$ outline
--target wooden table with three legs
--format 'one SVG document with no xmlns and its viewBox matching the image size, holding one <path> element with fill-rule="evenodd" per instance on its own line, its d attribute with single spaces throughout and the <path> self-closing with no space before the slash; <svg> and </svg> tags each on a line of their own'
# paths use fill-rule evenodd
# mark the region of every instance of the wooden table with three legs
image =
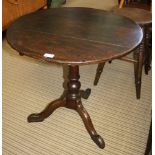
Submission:
<svg viewBox="0 0 155 155">
<path fill-rule="evenodd" d="M 24 55 L 53 63 L 64 64 L 68 65 L 69 71 L 68 89 L 64 91 L 62 97 L 50 103 L 42 112 L 31 114 L 28 118 L 28 122 L 40 122 L 52 114 L 57 109 L 60 107 L 64 107 L 75 110 L 80 115 L 87 130 L 91 138 L 100 148 L 104 148 L 105 144 L 103 139 L 96 131 L 89 115 L 83 106 L 81 101 L 81 97 L 88 98 L 90 90 L 82 91 L 80 89 L 81 84 L 79 80 L 80 77 L 79 72 L 79 65 L 84 65 L 95 64 L 122 57 L 129 53 L 139 45 L 142 39 L 143 35 L 141 28 L 135 23 L 129 19 L 121 16 L 115 15 L 112 13 L 89 8 L 78 8 L 75 7 L 71 8 L 58 8 L 40 11 L 21 17 L 11 25 L 7 32 L 7 39 L 10 45 L 22 55 Z"/>
</svg>

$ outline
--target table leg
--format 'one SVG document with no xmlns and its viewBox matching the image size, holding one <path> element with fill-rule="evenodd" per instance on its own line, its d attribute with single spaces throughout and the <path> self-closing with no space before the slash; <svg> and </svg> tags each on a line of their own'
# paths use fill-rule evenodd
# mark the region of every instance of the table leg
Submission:
<svg viewBox="0 0 155 155">
<path fill-rule="evenodd" d="M 105 144 L 101 136 L 97 134 L 97 132 L 95 130 L 89 115 L 88 113 L 83 106 L 81 100 L 80 86 L 81 86 L 79 79 L 80 78 L 79 73 L 79 66 L 70 66 L 69 78 L 68 87 L 68 91 L 66 97 L 66 107 L 72 109 L 76 110 L 78 112 L 82 119 L 86 128 L 92 139 L 99 147 L 103 149 L 105 146 Z"/>
<path fill-rule="evenodd" d="M 56 109 L 60 107 L 64 107 L 65 105 L 65 101 L 63 100 L 57 99 L 59 100 L 56 100 L 50 103 L 42 112 L 38 113 L 36 113 L 29 115 L 27 119 L 29 123 L 32 122 L 41 122 L 46 118 L 50 116 Z"/>
<path fill-rule="evenodd" d="M 69 80 L 67 84 L 67 90 L 66 90 L 61 98 L 50 103 L 43 111 L 39 113 L 35 113 L 28 116 L 28 122 L 40 122 L 51 115 L 54 111 L 60 107 L 65 107 L 71 109 L 72 109 L 78 112 L 82 119 L 86 128 L 92 139 L 99 147 L 103 149 L 105 146 L 105 144 L 101 136 L 97 134 L 96 130 L 95 130 L 89 115 L 88 113 L 83 106 L 81 100 L 81 98 L 84 94 L 85 92 L 85 97 L 88 97 L 90 93 L 90 89 L 81 92 L 80 90 L 81 84 L 79 80 L 80 76 L 79 75 L 79 66 L 69 66 Z"/>
<path fill-rule="evenodd" d="M 90 135 L 90 136 L 95 143 L 101 148 L 104 148 L 105 146 L 105 144 L 101 136 L 97 134 L 96 130 L 95 130 L 89 115 L 85 108 L 83 106 L 81 102 L 80 103 L 79 101 L 78 106 L 76 110 L 79 114 L 80 115 L 87 130 Z"/>
</svg>

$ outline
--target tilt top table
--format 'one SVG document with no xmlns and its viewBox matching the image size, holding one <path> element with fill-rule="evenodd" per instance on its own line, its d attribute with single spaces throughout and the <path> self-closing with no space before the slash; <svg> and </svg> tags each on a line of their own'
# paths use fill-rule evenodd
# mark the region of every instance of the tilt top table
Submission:
<svg viewBox="0 0 155 155">
<path fill-rule="evenodd" d="M 129 19 L 121 16 L 115 15 L 111 13 L 100 10 L 93 9 L 89 8 L 78 8 L 58 8 L 40 11 L 24 16 L 20 18 L 11 25 L 7 32 L 7 39 L 10 45 L 20 53 L 20 55 L 24 55 L 43 60 L 55 63 L 63 64 L 67 64 L 69 67 L 69 80 L 67 86 L 67 90 L 65 90 L 63 96 L 49 104 L 43 111 L 39 113 L 31 114 L 28 118 L 28 122 L 40 122 L 52 114 L 56 109 L 60 107 L 64 107 L 75 110 L 78 112 L 81 117 L 86 128 L 92 139 L 100 148 L 104 148 L 105 144 L 101 136 L 97 134 L 96 130 L 95 130 L 89 115 L 83 106 L 81 100 L 82 94 L 80 90 L 81 85 L 79 79 L 79 65 L 94 64 L 111 60 L 117 58 L 121 57 L 131 52 L 135 48 L 139 45 L 142 39 L 143 35 L 141 28 L 135 23 Z"/>
</svg>

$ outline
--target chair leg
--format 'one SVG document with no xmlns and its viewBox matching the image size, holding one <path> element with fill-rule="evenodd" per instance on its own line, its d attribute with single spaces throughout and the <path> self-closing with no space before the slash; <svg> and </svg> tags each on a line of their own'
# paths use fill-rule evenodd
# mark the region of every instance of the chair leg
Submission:
<svg viewBox="0 0 155 155">
<path fill-rule="evenodd" d="M 141 47 L 142 43 L 138 49 L 134 51 L 134 57 L 137 61 L 134 65 L 135 80 L 136 91 L 136 95 L 137 99 L 140 99 L 141 90 L 141 86 L 142 72 L 143 63 L 144 55 L 143 48 Z"/>
<path fill-rule="evenodd" d="M 145 45 L 145 62 L 144 60 L 145 64 L 145 67 L 144 65 L 145 69 L 145 74 L 148 75 L 148 72 L 151 68 L 152 52 L 151 47 L 152 49 L 151 45 L 152 47 L 151 43 L 152 45 L 152 32 L 149 32 L 148 28 L 146 28 L 145 32 L 146 34 L 145 43 L 144 47 Z"/>
<path fill-rule="evenodd" d="M 96 69 L 96 74 L 94 82 L 94 85 L 97 85 L 102 72 L 103 72 L 103 67 L 104 69 L 105 62 L 103 63 L 98 64 L 97 71 Z"/>
</svg>

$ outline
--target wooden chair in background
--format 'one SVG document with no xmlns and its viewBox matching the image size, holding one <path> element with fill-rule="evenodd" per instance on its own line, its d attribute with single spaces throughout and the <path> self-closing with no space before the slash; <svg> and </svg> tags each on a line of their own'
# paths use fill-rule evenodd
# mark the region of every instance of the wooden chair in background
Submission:
<svg viewBox="0 0 155 155">
<path fill-rule="evenodd" d="M 151 26 L 152 22 L 152 17 L 151 12 L 142 9 L 136 8 L 122 8 L 124 4 L 124 0 L 121 0 L 118 8 L 113 10 L 116 14 L 125 16 L 131 19 L 141 26 L 142 30 L 143 30 L 144 36 L 142 42 L 138 48 L 133 52 L 133 59 L 132 59 L 128 57 L 123 57 L 119 60 L 121 60 L 129 62 L 134 63 L 135 84 L 136 88 L 136 95 L 137 99 L 140 99 L 141 89 L 142 70 L 143 65 L 144 63 L 145 68 L 145 72 L 147 75 L 150 68 L 150 61 L 151 53 L 148 49 L 148 28 Z M 99 63 L 97 69 L 96 74 L 94 82 L 94 85 L 97 85 L 102 72 L 104 67 L 105 63 Z"/>
</svg>

